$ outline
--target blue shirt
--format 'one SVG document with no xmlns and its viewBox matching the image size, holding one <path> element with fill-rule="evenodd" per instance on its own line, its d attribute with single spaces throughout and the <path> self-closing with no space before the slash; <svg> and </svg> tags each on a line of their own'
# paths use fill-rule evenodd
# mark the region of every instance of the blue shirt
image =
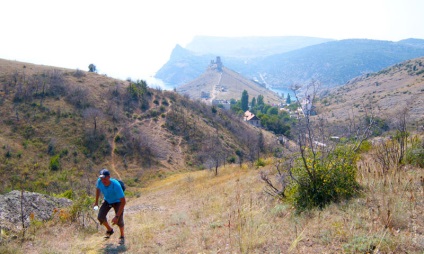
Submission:
<svg viewBox="0 0 424 254">
<path fill-rule="evenodd" d="M 124 193 L 120 184 L 116 179 L 110 178 L 110 185 L 106 186 L 101 182 L 100 178 L 98 178 L 96 186 L 101 191 L 104 196 L 104 198 L 109 204 L 116 203 L 120 202 L 120 198 L 124 198 Z"/>
</svg>

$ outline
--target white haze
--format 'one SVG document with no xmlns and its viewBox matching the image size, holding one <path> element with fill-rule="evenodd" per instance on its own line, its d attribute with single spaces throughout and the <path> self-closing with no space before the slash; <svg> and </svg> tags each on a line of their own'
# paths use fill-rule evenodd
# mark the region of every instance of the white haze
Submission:
<svg viewBox="0 0 424 254">
<path fill-rule="evenodd" d="M 396 41 L 408 38 L 424 38 L 424 14 L 424 1 L 418 0 L 320 0 L 261 0 L 216 0 L 212 1 L 196 0 L 163 0 L 147 1 L 125 0 L 121 1 L 99 0 L 84 1 L 80 0 L 5 0 L 0 2 L 0 58 L 75 69 L 88 70 L 89 63 L 94 63 L 101 74 L 121 79 L 145 79 L 151 87 L 162 85 L 153 81 L 152 76 L 168 61 L 173 48 L 178 44 L 184 47 L 195 35 L 222 36 L 234 37 L 243 36 L 307 36 L 338 39 L 361 38 Z"/>
</svg>

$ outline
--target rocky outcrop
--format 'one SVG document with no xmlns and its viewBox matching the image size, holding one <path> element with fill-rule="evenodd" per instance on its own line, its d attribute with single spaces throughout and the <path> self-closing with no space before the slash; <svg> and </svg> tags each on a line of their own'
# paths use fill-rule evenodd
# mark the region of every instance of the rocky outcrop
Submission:
<svg viewBox="0 0 424 254">
<path fill-rule="evenodd" d="M 44 221 L 51 218 L 55 209 L 72 205 L 72 201 L 65 198 L 57 198 L 38 193 L 14 190 L 4 195 L 0 195 L 0 227 L 13 231 L 22 229 L 23 224 L 27 227 L 30 223 L 30 219 L 33 215 L 34 220 L 39 220 Z"/>
</svg>

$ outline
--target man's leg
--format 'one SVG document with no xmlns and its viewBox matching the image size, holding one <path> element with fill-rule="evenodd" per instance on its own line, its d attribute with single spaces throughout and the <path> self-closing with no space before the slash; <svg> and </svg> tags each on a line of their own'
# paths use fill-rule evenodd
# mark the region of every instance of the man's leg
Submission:
<svg viewBox="0 0 424 254">
<path fill-rule="evenodd" d="M 99 210 L 98 217 L 99 222 L 106 227 L 107 231 L 110 232 L 113 230 L 111 226 L 109 224 L 106 217 L 108 212 L 110 211 L 111 207 L 106 201 L 104 201 L 101 206 Z"/>
<path fill-rule="evenodd" d="M 122 226 L 119 227 L 120 231 L 121 237 L 124 237 L 124 226 L 120 227 Z"/>
<path fill-rule="evenodd" d="M 125 245 L 125 241 L 124 230 L 124 226 L 120 227 L 122 226 L 118 227 L 120 228 L 120 233 L 121 235 L 119 239 L 119 244 L 121 245 Z"/>
<path fill-rule="evenodd" d="M 121 216 L 119 218 L 117 224 L 119 226 L 121 237 L 124 237 L 124 221 L 123 217 L 124 215 L 124 211 Z M 111 206 L 113 206 L 115 212 L 115 216 L 119 210 L 120 204 L 121 203 L 115 203 Z"/>
</svg>

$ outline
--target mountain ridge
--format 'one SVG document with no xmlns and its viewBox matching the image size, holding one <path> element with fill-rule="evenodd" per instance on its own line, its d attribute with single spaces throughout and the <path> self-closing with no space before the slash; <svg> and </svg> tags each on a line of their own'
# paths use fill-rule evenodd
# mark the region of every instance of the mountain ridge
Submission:
<svg viewBox="0 0 424 254">
<path fill-rule="evenodd" d="M 376 72 L 395 64 L 424 55 L 424 48 L 402 43 L 387 41 L 380 41 L 365 39 L 348 39 L 350 40 L 333 41 L 311 46 L 279 55 L 273 55 L 253 64 L 251 71 L 256 70 L 267 75 L 267 82 L 274 87 L 286 87 L 298 83 L 303 83 L 312 80 L 318 80 L 325 86 L 334 86 L 343 84 L 355 77 L 368 73 Z"/>
<path fill-rule="evenodd" d="M 325 42 L 332 41 L 333 39 L 303 36 L 283 36 L 261 37 L 257 36 L 235 37 L 198 36 L 195 36 L 189 44 L 187 44 L 186 49 L 199 54 L 211 54 L 220 55 L 228 57 L 239 57 L 247 59 L 252 58 L 263 57 L 270 55 L 278 54 Z"/>
<path fill-rule="evenodd" d="M 280 87 L 285 88 L 295 85 L 309 82 L 313 80 L 318 80 L 325 86 L 336 86 L 344 84 L 354 77 L 367 73 L 375 72 L 400 62 L 418 57 L 424 56 L 424 40 L 410 38 L 398 42 L 366 39 L 353 39 L 329 41 L 308 46 L 282 53 L 269 55 L 264 52 L 260 57 L 240 57 L 219 55 L 225 62 L 227 67 L 250 79 L 259 79 L 260 75 L 270 86 L 276 88 Z M 166 83 L 177 87 L 194 79 L 204 71 L 206 61 L 213 56 L 205 53 L 200 55 L 186 48 L 184 52 L 179 55 L 171 55 L 171 59 L 154 75 Z M 243 44 L 238 46 L 243 49 Z"/>
</svg>

